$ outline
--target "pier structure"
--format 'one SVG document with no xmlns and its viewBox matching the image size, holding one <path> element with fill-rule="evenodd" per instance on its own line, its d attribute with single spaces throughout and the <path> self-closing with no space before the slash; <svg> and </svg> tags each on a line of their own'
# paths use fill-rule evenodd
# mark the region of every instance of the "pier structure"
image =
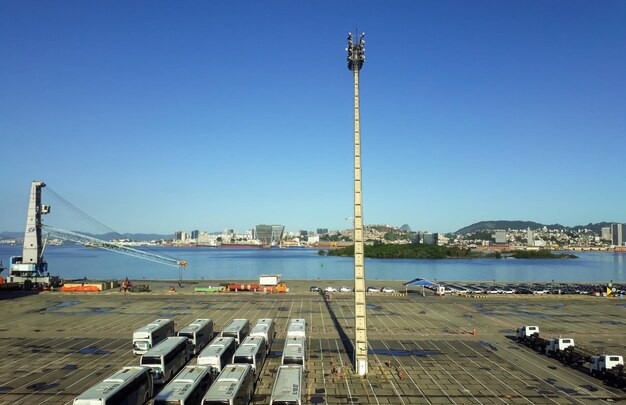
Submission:
<svg viewBox="0 0 626 405">
<path fill-rule="evenodd" d="M 347 57 L 348 69 L 353 72 L 354 82 L 354 257 L 355 329 L 354 360 L 354 365 L 356 373 L 361 376 L 367 375 L 368 369 L 368 354 L 365 281 L 364 254 L 362 195 L 361 156 L 360 123 L 359 78 L 359 72 L 363 65 L 365 57 L 364 38 L 364 33 L 360 35 L 358 42 L 354 42 L 352 34 L 350 32 L 348 36 Z"/>
</svg>

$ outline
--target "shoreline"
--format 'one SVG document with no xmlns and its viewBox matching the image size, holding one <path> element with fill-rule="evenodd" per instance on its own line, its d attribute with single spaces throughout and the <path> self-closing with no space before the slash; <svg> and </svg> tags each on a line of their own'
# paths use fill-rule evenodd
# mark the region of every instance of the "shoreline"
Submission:
<svg viewBox="0 0 626 405">
<path fill-rule="evenodd" d="M 269 293 L 257 291 L 246 291 L 196 292 L 195 287 L 215 287 L 226 282 L 232 282 L 246 284 L 253 284 L 258 283 L 258 279 L 225 279 L 183 280 L 179 286 L 179 279 L 157 280 L 130 280 L 133 286 L 149 286 L 150 292 L 121 292 L 117 286 L 96 293 L 51 291 L 55 293 L 84 295 L 117 293 L 124 294 L 158 294 L 162 293 L 171 294 L 213 295 L 234 294 L 270 294 L 283 295 L 283 293 Z M 581 286 L 589 288 L 594 287 L 605 290 L 609 282 L 560 282 L 556 281 L 540 283 L 536 282 L 474 282 L 447 280 L 429 280 L 437 284 L 455 285 L 462 287 L 470 285 L 499 286 L 514 285 L 524 288 L 529 287 L 544 287 L 555 291 L 567 287 Z M 353 288 L 354 280 L 339 279 L 327 280 L 313 280 L 299 279 L 297 280 L 281 280 L 288 288 L 288 294 L 295 294 L 310 293 L 309 288 L 314 285 L 323 289 L 329 285 L 338 289 L 343 286 Z M 403 280 L 372 280 L 366 282 L 366 288 L 372 287 L 380 289 L 384 287 L 393 288 L 397 294 L 408 293 L 422 294 L 422 286 L 405 286 Z M 555 297 L 570 298 L 574 297 L 589 298 L 607 298 L 591 294 L 577 294 L 573 293 L 551 294 L 503 294 L 486 294 L 490 297 Z M 98 284 L 103 283 L 111 285 L 120 284 L 122 280 L 85 279 L 72 281 L 87 284 L 94 283 Z M 613 287 L 626 291 L 626 282 L 612 282 Z M 391 293 L 374 292 L 376 293 L 367 293 L 367 296 L 391 296 Z M 335 292 L 341 296 L 349 296 L 353 293 Z M 425 288 L 427 295 L 434 295 L 434 291 Z M 462 293 L 445 293 L 451 296 L 458 295 Z M 485 295 L 483 294 L 468 294 L 472 295 Z"/>
</svg>

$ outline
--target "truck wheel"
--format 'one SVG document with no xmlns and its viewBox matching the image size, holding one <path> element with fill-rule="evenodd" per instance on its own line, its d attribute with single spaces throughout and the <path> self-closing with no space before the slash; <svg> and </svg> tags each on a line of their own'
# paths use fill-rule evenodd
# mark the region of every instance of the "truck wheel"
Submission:
<svg viewBox="0 0 626 405">
<path fill-rule="evenodd" d="M 24 281 L 23 285 L 23 289 L 24 291 L 28 291 L 32 290 L 32 289 L 34 285 L 32 281 L 33 280 L 28 279 Z"/>
</svg>

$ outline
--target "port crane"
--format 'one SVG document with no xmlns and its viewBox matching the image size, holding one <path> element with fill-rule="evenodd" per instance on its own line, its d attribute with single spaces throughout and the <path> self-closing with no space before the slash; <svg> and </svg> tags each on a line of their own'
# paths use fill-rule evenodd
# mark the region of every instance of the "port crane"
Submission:
<svg viewBox="0 0 626 405">
<path fill-rule="evenodd" d="M 36 285 L 46 284 L 54 286 L 61 285 L 62 281 L 59 276 L 50 276 L 47 269 L 47 263 L 44 259 L 45 242 L 42 238 L 42 231 L 45 231 L 48 237 L 53 237 L 111 251 L 162 264 L 179 268 L 179 282 L 182 282 L 182 269 L 188 265 L 186 261 L 173 258 L 163 255 L 132 248 L 121 244 L 102 240 L 70 231 L 60 229 L 43 224 L 41 216 L 50 213 L 50 206 L 41 204 L 41 189 L 47 185 L 40 181 L 32 181 L 30 199 L 25 230 L 22 256 L 14 256 L 10 258 L 10 268 L 7 282 L 16 283 L 27 291 Z"/>
</svg>

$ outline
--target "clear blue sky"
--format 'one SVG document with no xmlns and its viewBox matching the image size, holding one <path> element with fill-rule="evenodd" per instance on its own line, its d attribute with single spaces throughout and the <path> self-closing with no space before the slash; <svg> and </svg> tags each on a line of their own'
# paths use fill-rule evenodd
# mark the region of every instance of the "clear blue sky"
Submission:
<svg viewBox="0 0 626 405">
<path fill-rule="evenodd" d="M 117 231 L 171 233 L 179 229 L 221 230 L 228 227 L 245 230 L 259 223 L 285 224 L 288 230 L 350 227 L 352 211 L 352 76 L 346 67 L 344 51 L 347 31 L 366 31 L 366 62 L 361 73 L 364 223 L 409 224 L 413 229 L 448 232 L 480 220 L 517 219 L 572 225 L 603 221 L 626 222 L 625 156 L 626 140 L 626 1 L 415 1 L 288 1 L 104 1 L 4 1 L 0 3 L 0 175 L 2 188 L 0 230 L 23 230 L 31 180 L 42 180 L 72 203 Z M 90 231 L 72 219 L 56 201 L 43 194 L 54 210 L 45 222 L 63 228 Z"/>
</svg>

